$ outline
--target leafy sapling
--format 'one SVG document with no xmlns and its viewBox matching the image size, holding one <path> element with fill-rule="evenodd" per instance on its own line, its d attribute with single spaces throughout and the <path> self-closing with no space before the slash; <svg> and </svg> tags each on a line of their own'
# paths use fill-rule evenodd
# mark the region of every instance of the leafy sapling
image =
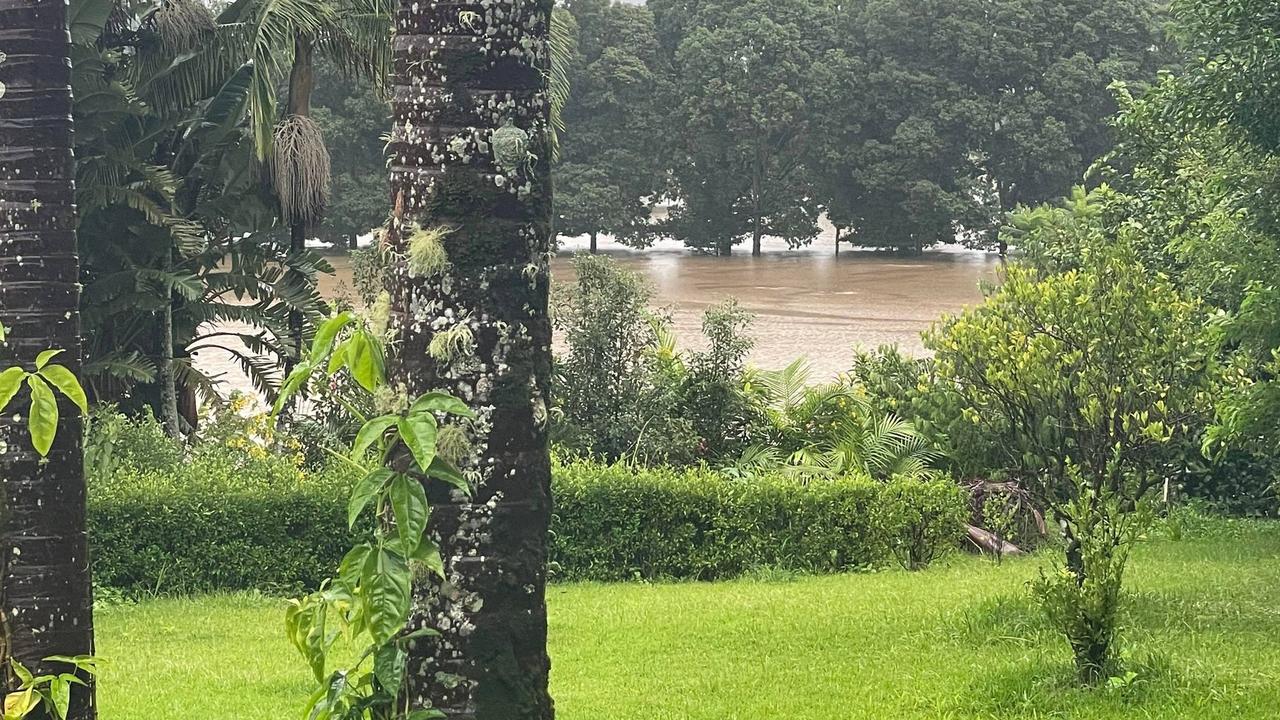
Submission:
<svg viewBox="0 0 1280 720">
<path fill-rule="evenodd" d="M 16 689 L 4 696 L 3 713 L 0 720 L 23 720 L 37 715 L 57 720 L 66 720 L 69 711 L 72 688 L 76 685 L 86 686 L 86 679 L 96 675 L 100 659 L 87 655 L 74 656 L 52 656 L 45 658 L 45 663 L 68 665 L 73 672 L 66 672 L 35 675 L 18 661 L 10 659 L 9 664 L 19 683 Z"/>
<path fill-rule="evenodd" d="M 372 536 L 351 548 L 339 565 L 336 577 L 327 580 L 320 591 L 291 602 L 286 617 L 287 634 L 310 668 L 317 686 L 305 711 L 308 720 L 425 720 L 444 716 L 431 709 L 411 709 L 402 692 L 410 643 L 436 633 L 428 628 L 408 630 L 413 578 L 424 573 L 443 575 L 443 564 L 438 547 L 427 535 L 430 507 L 423 479 L 442 482 L 462 493 L 471 492 L 464 475 L 438 447 L 440 436 L 454 437 L 461 428 L 440 421 L 451 418 L 475 419 L 475 415 L 463 402 L 444 392 L 429 392 L 409 402 L 378 405 L 388 412 L 369 419 L 355 413 L 363 423 L 349 452 L 340 458 L 360 474 L 348 500 L 348 526 L 371 522 Z M 346 369 L 371 396 L 398 391 L 387 385 L 382 337 L 352 313 L 342 313 L 319 327 L 309 356 L 287 377 L 276 405 L 276 413 L 322 368 L 330 377 Z M 359 640 L 365 646 L 354 662 L 333 667 L 333 647 L 339 638 Z"/>
</svg>

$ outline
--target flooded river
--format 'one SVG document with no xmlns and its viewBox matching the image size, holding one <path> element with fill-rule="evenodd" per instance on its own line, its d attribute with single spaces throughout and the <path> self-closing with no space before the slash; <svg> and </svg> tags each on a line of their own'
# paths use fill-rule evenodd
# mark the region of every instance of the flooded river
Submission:
<svg viewBox="0 0 1280 720">
<path fill-rule="evenodd" d="M 697 255 L 672 242 L 639 252 L 603 240 L 599 249 L 652 281 L 656 306 L 669 310 L 682 346 L 693 349 L 701 345 L 700 323 L 704 310 L 733 296 L 756 317 L 750 331 L 756 342 L 750 361 L 763 368 L 780 368 L 802 354 L 810 358 L 817 376 L 832 376 L 847 369 L 854 347 L 872 349 L 882 344 L 896 344 L 905 352 L 918 355 L 924 352 L 919 336 L 935 319 L 981 301 L 980 281 L 995 279 L 1001 263 L 994 254 L 953 249 L 932 251 L 916 258 L 845 249 L 835 257 L 832 236 L 828 234 L 810 247 L 790 252 L 783 243 L 766 241 L 762 258 L 751 258 L 749 253 L 726 258 Z M 231 358 L 211 350 L 196 358 L 199 367 L 221 373 L 226 389 L 249 389 Z M 573 282 L 572 254 L 585 249 L 585 240 L 567 240 L 552 265 L 555 282 Z M 321 291 L 329 296 L 351 283 L 351 269 L 346 256 L 329 257 L 337 274 L 322 279 Z"/>
</svg>

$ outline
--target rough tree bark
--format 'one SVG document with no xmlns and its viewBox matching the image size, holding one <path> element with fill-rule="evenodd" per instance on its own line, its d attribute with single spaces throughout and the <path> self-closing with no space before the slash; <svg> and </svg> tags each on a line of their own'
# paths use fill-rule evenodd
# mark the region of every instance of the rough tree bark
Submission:
<svg viewBox="0 0 1280 720">
<path fill-rule="evenodd" d="M 9 330 L 8 342 L 0 347 L 0 366 L 19 362 L 29 368 L 39 352 L 49 347 L 66 350 L 58 361 L 77 370 L 80 354 L 78 263 L 75 239 L 69 41 L 66 23 L 67 5 L 61 0 L 0 0 L 0 177 L 0 320 Z M 0 417 L 0 570 L 0 659 L 13 657 L 31 669 L 43 668 L 46 656 L 87 654 L 93 651 L 91 597 L 84 521 L 85 491 L 81 447 L 81 419 L 73 405 L 60 399 L 61 424 L 47 464 L 32 450 L 25 424 L 13 410 Z M 69 718 L 83 720 L 95 717 L 92 687 L 74 689 Z M 0 689 L 12 687 L 13 678 L 7 661 L 0 676 Z M 25 406 L 25 392 L 14 400 Z"/>
<path fill-rule="evenodd" d="M 310 37 L 300 34 L 294 37 L 294 58 L 290 74 L 286 114 L 309 118 L 311 114 L 311 98 L 314 88 L 314 45 Z M 291 370 L 294 360 L 302 357 L 304 351 L 305 321 L 302 311 L 295 309 L 290 311 L 288 320 L 293 353 L 292 357 L 286 358 L 286 370 Z M 290 254 L 297 255 L 305 251 L 309 227 L 306 218 L 294 218 L 290 225 Z"/>
<path fill-rule="evenodd" d="M 409 696 L 415 708 L 430 704 L 456 720 L 548 720 L 554 716 L 548 689 L 545 594 L 547 535 L 551 506 L 547 433 L 551 330 L 547 311 L 551 228 L 550 153 L 546 77 L 552 0 L 496 0 L 441 2 L 401 0 L 396 18 L 392 161 L 393 222 L 385 241 L 404 261 L 396 263 L 389 285 L 393 300 L 391 378 L 411 395 L 435 389 L 447 390 L 466 400 L 480 415 L 466 426 L 467 448 L 459 462 L 475 489 L 471 497 L 433 489 L 432 531 L 441 546 L 446 580 L 423 578 L 415 589 L 414 623 L 440 630 L 441 638 L 417 641 L 411 655 Z M 425 268 L 414 263 L 433 242 L 441 244 L 449 262 Z M 450 342 L 431 343 L 443 334 Z"/>
</svg>

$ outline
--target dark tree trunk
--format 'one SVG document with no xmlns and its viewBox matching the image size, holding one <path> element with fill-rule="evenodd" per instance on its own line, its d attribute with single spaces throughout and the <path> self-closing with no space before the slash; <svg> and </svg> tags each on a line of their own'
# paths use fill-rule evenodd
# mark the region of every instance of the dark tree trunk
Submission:
<svg viewBox="0 0 1280 720">
<path fill-rule="evenodd" d="M 598 232 L 593 230 L 590 234 L 590 245 L 589 250 L 591 254 L 598 254 Z"/>
<path fill-rule="evenodd" d="M 161 313 L 162 317 L 161 330 L 162 354 L 159 370 L 161 386 L 161 415 L 167 434 L 174 439 L 183 438 L 178 405 L 178 394 L 175 361 L 173 319 L 173 297 Z"/>
<path fill-rule="evenodd" d="M 438 629 L 441 638 L 417 641 L 411 653 L 409 697 L 414 708 L 430 703 L 452 720 L 549 720 L 554 714 L 548 687 L 545 593 L 547 537 L 551 506 L 547 433 L 551 336 L 548 309 L 551 214 L 550 153 L 545 72 L 549 62 L 547 39 L 553 0 L 438 2 L 401 0 L 396 18 L 392 187 L 395 211 L 388 241 L 403 254 L 415 227 L 443 229 L 449 268 L 430 277 L 412 277 L 404 263 L 398 264 L 389 283 L 393 300 L 391 378 L 413 394 L 442 388 L 466 400 L 481 416 L 465 425 L 472 451 L 460 462 L 474 488 L 471 498 L 432 487 L 431 531 L 441 548 L 447 580 L 422 579 L 415 589 L 414 624 Z M 432 335 L 468 324 L 473 342 L 447 358 L 433 358 L 427 351 Z"/>
<path fill-rule="evenodd" d="M 10 330 L 7 343 L 0 352 L 0 366 L 21 363 L 30 369 L 38 352 L 51 347 L 66 350 L 59 361 L 77 371 L 80 359 L 79 276 L 75 237 L 69 44 L 65 3 L 60 0 L 0 0 L 0 51 L 7 55 L 0 67 L 0 257 L 0 321 Z M 15 412 L 4 412 L 0 424 L 5 446 L 0 458 L 0 661 L 11 656 L 36 672 L 49 669 L 41 659 L 53 655 L 73 655 L 93 653 L 92 609 L 85 530 L 85 491 L 81 445 L 81 419 L 73 404 L 60 400 L 61 423 L 47 463 L 42 463 L 32 448 L 25 422 L 15 422 Z M 73 690 L 69 718 L 83 720 L 95 717 L 92 686 Z M 14 679 L 6 659 L 0 679 L 0 690 L 11 687 Z M 28 402 L 24 392 L 14 402 Z"/>
<path fill-rule="evenodd" d="M 303 117 L 310 117 L 311 99 L 314 88 L 314 47 L 310 38 L 300 35 L 295 38 L 294 58 L 290 74 L 287 114 Z M 290 311 L 288 321 L 293 350 L 292 358 L 286 358 L 286 372 L 292 369 L 293 363 L 302 356 L 304 348 L 305 323 L 302 311 L 295 309 Z M 304 252 L 308 229 L 306 221 L 299 219 L 290 224 L 290 253 L 296 255 Z"/>
</svg>

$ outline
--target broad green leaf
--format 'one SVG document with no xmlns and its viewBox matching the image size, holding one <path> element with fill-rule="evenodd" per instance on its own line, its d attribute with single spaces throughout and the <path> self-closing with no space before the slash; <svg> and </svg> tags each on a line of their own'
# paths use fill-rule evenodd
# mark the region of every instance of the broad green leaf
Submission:
<svg viewBox="0 0 1280 720">
<path fill-rule="evenodd" d="M 375 341 L 366 331 L 359 331 L 353 335 L 348 342 L 347 349 L 347 366 L 353 377 L 365 390 L 373 393 L 382 382 L 384 377 L 383 359 Z"/>
<path fill-rule="evenodd" d="M 436 453 L 437 422 L 433 416 L 428 413 L 424 413 L 401 418 L 398 422 L 398 427 L 401 439 L 409 449 L 419 468 L 425 471 L 430 467 Z"/>
<path fill-rule="evenodd" d="M 23 718 L 35 708 L 38 702 L 38 697 L 31 687 L 21 691 L 8 694 L 4 699 L 4 718 Z"/>
<path fill-rule="evenodd" d="M 51 359 L 64 352 L 62 349 L 48 349 L 38 353 L 35 363 L 37 371 L 38 370 L 44 367 Z"/>
<path fill-rule="evenodd" d="M 55 397 L 49 385 L 37 375 L 27 375 L 27 383 L 31 390 L 31 404 L 29 414 L 29 430 L 33 446 L 41 456 L 47 456 L 56 436 L 59 418 L 59 413 Z"/>
<path fill-rule="evenodd" d="M 279 414 L 288 400 L 302 388 L 310 377 L 313 368 L 310 362 L 304 361 L 294 367 L 282 385 L 272 409 L 272 415 L 275 416 Z"/>
<path fill-rule="evenodd" d="M 2 322 L 0 324 L 0 343 L 5 342 L 7 334 L 7 330 Z"/>
<path fill-rule="evenodd" d="M 348 338 L 337 346 L 334 352 L 330 356 L 326 368 L 327 375 L 334 375 L 338 370 L 347 365 L 350 347 L 352 342 L 352 338 Z"/>
<path fill-rule="evenodd" d="M 421 709 L 412 711 L 405 717 L 405 720 L 438 720 L 448 717 L 442 712 L 435 709 Z"/>
<path fill-rule="evenodd" d="M 89 412 L 85 393 L 77 377 L 67 367 L 57 364 L 46 365 L 37 373 L 50 383 L 75 404 L 85 415 Z"/>
<path fill-rule="evenodd" d="M 378 468 L 369 473 L 357 483 L 351 494 L 348 506 L 348 514 L 349 528 L 353 528 L 360 515 L 369 504 L 373 501 L 395 474 L 392 470 L 385 468 Z"/>
<path fill-rule="evenodd" d="M 370 420 L 361 428 L 355 439 L 352 450 L 351 457 L 357 461 L 362 460 L 367 452 L 388 429 L 395 425 L 399 419 L 397 415 L 384 415 Z"/>
<path fill-rule="evenodd" d="M 471 489 L 469 484 L 461 472 L 451 463 L 437 455 L 432 461 L 427 473 L 430 477 L 441 480 L 469 494 Z"/>
<path fill-rule="evenodd" d="M 355 546 L 348 551 L 339 565 L 338 576 L 339 581 L 353 588 L 358 584 L 365 561 L 372 550 L 372 546 L 366 542 Z"/>
<path fill-rule="evenodd" d="M 424 488 L 419 481 L 404 474 L 397 474 L 392 481 L 390 488 L 390 497 L 398 535 L 406 556 L 411 555 L 421 542 L 428 522 L 429 506 Z"/>
<path fill-rule="evenodd" d="M 70 702 L 71 684 L 66 682 L 63 678 L 59 677 L 52 680 L 49 687 L 49 697 L 53 705 L 56 716 L 61 720 L 65 720 L 68 714 Z"/>
<path fill-rule="evenodd" d="M 300 600 L 291 600 L 285 615 L 286 633 L 292 643 L 308 664 L 318 682 L 323 681 L 325 660 L 323 650 L 317 641 L 321 634 L 314 631 L 317 622 L 323 623 L 323 618 L 317 616 L 322 606 L 314 601 L 314 595 Z"/>
<path fill-rule="evenodd" d="M 44 658 L 45 662 L 56 662 L 71 665 L 81 671 L 91 675 L 97 675 L 97 666 L 101 663 L 101 659 L 96 656 L 84 654 L 75 656 L 55 655 Z"/>
<path fill-rule="evenodd" d="M 396 642 L 388 642 L 380 647 L 374 655 L 373 672 L 383 690 L 394 696 L 398 694 L 403 680 L 407 658 L 407 654 Z"/>
<path fill-rule="evenodd" d="M 354 316 L 351 312 L 343 312 L 320 325 L 313 339 L 309 360 L 313 362 L 318 361 L 331 352 L 338 333 L 353 320 Z"/>
<path fill-rule="evenodd" d="M 443 561 L 438 547 L 434 542 L 424 539 L 415 550 L 412 556 L 413 560 L 423 564 L 432 572 L 439 577 L 443 579 L 444 575 L 444 570 Z"/>
<path fill-rule="evenodd" d="M 411 405 L 410 414 L 415 414 L 423 412 L 441 412 L 468 418 L 475 418 L 476 414 L 461 400 L 447 393 L 436 391 L 432 391 L 421 396 Z"/>
<path fill-rule="evenodd" d="M 13 671 L 23 685 L 28 686 L 32 685 L 34 678 L 30 671 L 20 662 L 13 658 L 11 665 Z"/>
<path fill-rule="evenodd" d="M 386 547 L 375 549 L 366 560 L 361 585 L 368 609 L 368 630 L 375 644 L 386 643 L 403 629 L 409 615 L 410 601 L 411 573 L 403 556 L 391 549 Z"/>
<path fill-rule="evenodd" d="M 410 632 L 403 634 L 397 638 L 397 642 L 402 644 L 408 641 L 424 637 L 439 637 L 440 633 L 434 629 L 427 627 L 421 627 Z"/>
<path fill-rule="evenodd" d="M 0 372 L 0 411 L 3 411 L 19 390 L 22 382 L 28 373 L 20 367 L 12 367 Z"/>
</svg>

